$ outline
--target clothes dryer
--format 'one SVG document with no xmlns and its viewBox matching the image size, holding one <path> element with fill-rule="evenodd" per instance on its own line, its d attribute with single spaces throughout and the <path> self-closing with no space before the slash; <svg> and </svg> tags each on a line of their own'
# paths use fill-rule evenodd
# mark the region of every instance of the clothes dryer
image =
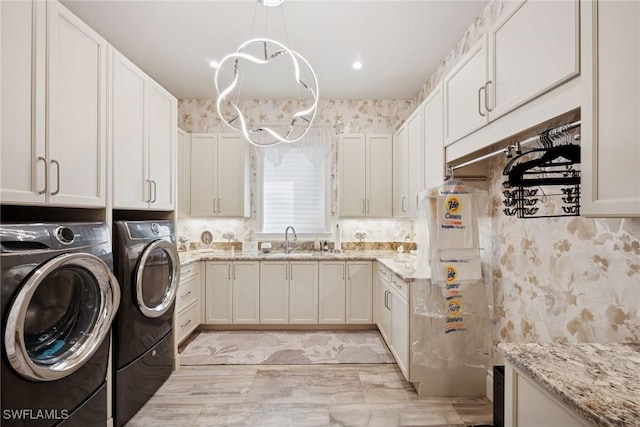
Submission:
<svg viewBox="0 0 640 427">
<path fill-rule="evenodd" d="M 148 400 L 170 375 L 173 369 L 173 358 L 172 325 L 180 268 L 173 223 L 169 221 L 116 221 L 114 225 L 114 245 L 115 273 L 120 282 L 122 291 L 122 302 L 114 323 L 114 424 L 119 427 L 125 424 Z"/>
<path fill-rule="evenodd" d="M 62 224 L 41 223 L 37 224 L 0 224 L 1 315 L 3 348 L 1 362 L 1 426 L 105 426 L 108 418 L 107 407 L 106 376 L 109 361 L 111 324 L 119 307 L 120 293 L 118 283 L 112 272 L 112 250 L 107 226 L 102 223 L 66 223 Z"/>
</svg>

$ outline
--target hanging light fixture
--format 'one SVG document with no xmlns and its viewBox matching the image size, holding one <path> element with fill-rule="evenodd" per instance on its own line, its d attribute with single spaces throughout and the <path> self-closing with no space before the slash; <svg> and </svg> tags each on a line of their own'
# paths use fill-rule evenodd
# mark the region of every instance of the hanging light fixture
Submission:
<svg viewBox="0 0 640 427">
<path fill-rule="evenodd" d="M 253 38 L 241 44 L 235 52 L 224 57 L 220 62 L 215 74 L 215 86 L 218 96 L 216 105 L 218 113 L 223 122 L 236 131 L 241 133 L 251 143 L 257 146 L 264 147 L 276 145 L 283 142 L 290 143 L 298 141 L 306 135 L 316 115 L 318 100 L 318 83 L 315 73 L 309 63 L 298 53 L 279 42 L 268 38 Z M 310 106 L 293 113 L 281 133 L 265 125 L 248 126 L 247 121 L 239 105 L 240 90 L 242 85 L 242 77 L 240 71 L 243 61 L 261 66 L 265 66 L 277 59 L 284 60 L 291 67 L 299 101 L 301 90 L 309 94 L 312 98 Z M 233 77 L 230 83 L 225 87 L 221 87 L 221 77 L 225 66 L 233 66 Z M 279 6 L 283 0 L 256 0 L 261 4 L 268 7 Z M 231 117 L 222 113 L 225 105 L 229 106 L 232 113 Z M 231 99 L 231 94 L 237 88 L 236 100 Z M 261 55 L 254 54 L 257 48 Z"/>
</svg>

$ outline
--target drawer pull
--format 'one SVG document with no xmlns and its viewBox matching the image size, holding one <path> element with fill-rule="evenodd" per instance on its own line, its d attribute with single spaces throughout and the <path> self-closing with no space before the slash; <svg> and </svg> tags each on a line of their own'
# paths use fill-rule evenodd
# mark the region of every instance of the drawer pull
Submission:
<svg viewBox="0 0 640 427">
<path fill-rule="evenodd" d="M 182 328 L 183 328 L 190 324 L 192 320 L 190 318 L 187 322 L 180 326 Z"/>
<path fill-rule="evenodd" d="M 190 295 L 192 292 L 190 289 L 186 294 L 182 295 L 181 294 L 181 298 L 184 298 Z"/>
</svg>

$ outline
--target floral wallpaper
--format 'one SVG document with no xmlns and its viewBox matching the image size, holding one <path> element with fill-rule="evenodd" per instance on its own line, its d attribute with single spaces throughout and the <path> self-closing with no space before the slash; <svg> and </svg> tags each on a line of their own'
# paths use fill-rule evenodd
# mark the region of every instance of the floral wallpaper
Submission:
<svg viewBox="0 0 640 427">
<path fill-rule="evenodd" d="M 404 241 L 407 235 L 413 237 L 413 221 L 408 219 L 339 219 L 336 214 L 338 201 L 337 174 L 337 135 L 344 133 L 394 133 L 414 109 L 414 100 L 320 100 L 316 120 L 317 124 L 332 126 L 336 130 L 331 143 L 331 226 L 333 230 L 338 221 L 343 229 L 342 242 L 357 241 L 353 235 L 356 230 L 366 230 L 368 235 L 366 241 L 373 242 Z M 180 218 L 177 225 L 179 236 L 188 237 L 193 242 L 199 241 L 201 233 L 206 230 L 212 232 L 214 241 L 224 241 L 222 234 L 231 231 L 235 231 L 239 241 L 252 239 L 257 228 L 256 207 L 256 156 L 257 148 L 251 147 L 250 153 L 251 175 L 250 189 L 251 195 L 251 216 L 247 218 Z M 179 127 L 190 133 L 205 132 L 228 132 L 229 130 L 217 115 L 215 100 L 180 100 L 178 104 Z M 279 123 L 286 114 L 291 112 L 299 101 L 285 100 L 252 100 L 239 102 L 239 107 L 245 111 L 248 122 Z"/>
</svg>

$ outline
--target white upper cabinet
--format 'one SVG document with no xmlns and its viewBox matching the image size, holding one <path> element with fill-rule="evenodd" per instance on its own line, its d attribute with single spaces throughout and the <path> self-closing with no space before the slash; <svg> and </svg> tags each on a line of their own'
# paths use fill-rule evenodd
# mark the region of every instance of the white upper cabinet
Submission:
<svg viewBox="0 0 640 427">
<path fill-rule="evenodd" d="M 112 105 L 113 207 L 117 209 L 136 209 L 173 210 L 175 206 L 175 191 L 177 120 L 177 100 L 120 53 L 112 48 Z"/>
<path fill-rule="evenodd" d="M 597 217 L 640 217 L 640 93 L 640 48 L 640 3 L 620 1 L 588 1 L 581 4 L 582 81 L 583 99 L 581 114 L 582 121 L 581 162 L 581 213 L 586 216 Z"/>
<path fill-rule="evenodd" d="M 190 135 L 182 129 L 178 128 L 177 149 L 177 159 L 178 163 L 177 168 L 177 192 L 178 208 L 177 206 L 178 217 L 185 217 L 190 215 Z"/>
<path fill-rule="evenodd" d="M 393 217 L 417 217 L 417 194 L 423 190 L 423 130 L 423 116 L 421 106 L 407 119 L 406 123 L 394 138 L 393 157 Z"/>
<path fill-rule="evenodd" d="M 107 44 L 105 40 L 60 4 L 54 1 L 44 2 L 2 2 L 2 190 L 1 203 L 32 204 L 48 204 L 57 206 L 104 207 L 106 203 L 106 97 Z"/>
<path fill-rule="evenodd" d="M 404 125 L 398 132 L 393 139 L 393 217 L 404 217 L 408 216 L 407 208 L 408 176 L 407 168 L 408 158 L 408 139 L 409 133 L 407 125 Z"/>
<path fill-rule="evenodd" d="M 449 145 L 472 133 L 487 124 L 542 95 L 579 74 L 579 4 L 577 0 L 546 1 L 526 0 L 519 2 L 506 2 L 504 17 L 491 28 L 444 78 L 445 114 L 445 124 L 444 131 L 445 145 Z"/>
<path fill-rule="evenodd" d="M 368 134 L 366 135 L 341 135 L 338 144 L 339 171 L 340 217 L 392 217 L 393 169 L 392 155 L 393 157 L 392 134 Z"/>
<path fill-rule="evenodd" d="M 248 168 L 248 146 L 240 134 L 216 134 L 194 133 L 191 137 L 191 216 L 215 216 L 238 217 L 249 215 Z"/>
<path fill-rule="evenodd" d="M 494 25 L 489 32 L 489 83 L 486 88 L 491 121 L 575 76 L 579 73 L 579 5 L 577 0 L 547 1 L 528 0 L 522 2 L 511 12 L 506 14 L 502 20 Z"/>
<path fill-rule="evenodd" d="M 422 110 L 424 125 L 424 188 L 427 189 L 439 186 L 443 181 L 445 174 L 444 137 L 443 131 L 444 121 L 444 109 L 442 84 L 438 84 L 432 91 L 423 103 Z"/>
<path fill-rule="evenodd" d="M 444 91 L 446 99 L 445 122 L 445 145 L 452 143 L 485 125 L 488 121 L 486 98 L 487 72 L 487 39 L 484 35 L 444 78 Z"/>
</svg>

